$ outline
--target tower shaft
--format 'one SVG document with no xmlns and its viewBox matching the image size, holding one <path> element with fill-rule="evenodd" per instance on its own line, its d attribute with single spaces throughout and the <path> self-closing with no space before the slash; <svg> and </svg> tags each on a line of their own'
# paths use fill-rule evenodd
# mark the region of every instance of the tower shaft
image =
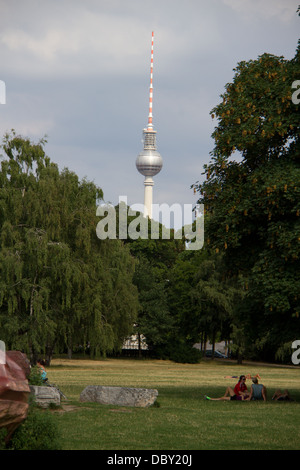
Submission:
<svg viewBox="0 0 300 470">
<path fill-rule="evenodd" d="M 145 177 L 144 184 L 144 216 L 147 217 L 152 218 L 152 212 L 153 194 L 153 190 L 154 182 L 152 176 L 147 176 L 149 177 Z"/>
</svg>

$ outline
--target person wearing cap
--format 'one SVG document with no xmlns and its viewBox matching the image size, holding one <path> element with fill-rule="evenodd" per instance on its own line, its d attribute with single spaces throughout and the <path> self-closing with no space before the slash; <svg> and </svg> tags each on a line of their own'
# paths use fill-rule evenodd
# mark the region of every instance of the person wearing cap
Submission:
<svg viewBox="0 0 300 470">
<path fill-rule="evenodd" d="M 252 380 L 253 383 L 252 383 L 250 391 L 250 394 L 247 400 L 262 400 L 266 401 L 267 399 L 267 395 L 265 386 L 263 384 L 259 384 L 258 381 L 257 377 L 253 377 Z"/>
</svg>

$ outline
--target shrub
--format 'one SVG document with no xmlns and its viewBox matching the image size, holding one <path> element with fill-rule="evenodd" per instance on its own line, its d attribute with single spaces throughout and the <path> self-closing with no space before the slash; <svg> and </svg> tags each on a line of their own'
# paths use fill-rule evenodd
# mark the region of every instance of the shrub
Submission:
<svg viewBox="0 0 300 470">
<path fill-rule="evenodd" d="M 9 448 L 13 450 L 60 450 L 60 437 L 55 420 L 55 418 L 48 410 L 44 411 L 40 410 L 35 407 L 31 407 L 26 419 L 15 431 L 9 444 Z"/>
<path fill-rule="evenodd" d="M 173 346 L 170 352 L 169 358 L 173 361 L 179 363 L 189 363 L 194 364 L 198 363 L 201 359 L 202 356 L 200 352 L 196 349 L 191 346 L 193 345 L 188 344 L 178 341 L 177 345 L 173 345 Z"/>
<path fill-rule="evenodd" d="M 7 432 L 6 428 L 0 428 L 0 451 L 5 449 L 5 439 Z"/>
<path fill-rule="evenodd" d="M 174 338 L 176 339 L 171 340 L 167 343 L 161 347 L 157 347 L 155 352 L 158 358 L 164 359 L 168 359 L 175 362 L 180 363 L 190 363 L 194 364 L 200 362 L 202 356 L 198 349 L 193 348 L 191 344 L 185 342 L 185 341 L 178 338 Z"/>
<path fill-rule="evenodd" d="M 33 366 L 31 369 L 30 374 L 28 380 L 29 384 L 32 385 L 36 386 L 40 386 L 44 385 L 44 384 L 41 373 L 41 369 L 37 366 Z"/>
</svg>

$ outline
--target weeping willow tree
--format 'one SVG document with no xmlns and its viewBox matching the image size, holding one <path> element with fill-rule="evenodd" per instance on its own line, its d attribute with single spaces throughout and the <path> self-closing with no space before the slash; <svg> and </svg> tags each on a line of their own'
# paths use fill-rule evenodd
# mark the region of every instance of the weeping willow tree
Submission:
<svg viewBox="0 0 300 470">
<path fill-rule="evenodd" d="M 22 349 L 29 354 L 33 363 L 39 354 L 46 354 L 49 363 L 55 348 L 72 350 L 74 345 L 89 343 L 93 355 L 105 354 L 121 346 L 124 337 L 130 334 L 137 311 L 137 292 L 131 281 L 134 271 L 134 261 L 120 240 L 99 240 L 96 235 L 96 204 L 103 196 L 101 189 L 85 179 L 80 181 L 76 174 L 66 169 L 60 172 L 57 166 L 46 156 L 44 139 L 36 144 L 13 133 L 4 137 L 2 147 L 4 151 L 2 158 L 0 176 L 0 338 L 6 342 L 8 348 Z"/>
</svg>

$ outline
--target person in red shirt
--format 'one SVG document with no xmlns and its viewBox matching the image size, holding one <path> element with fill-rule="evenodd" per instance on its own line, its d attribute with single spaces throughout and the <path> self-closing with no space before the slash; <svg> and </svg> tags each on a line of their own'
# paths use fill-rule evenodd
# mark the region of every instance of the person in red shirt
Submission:
<svg viewBox="0 0 300 470">
<path fill-rule="evenodd" d="M 205 399 L 210 400 L 216 401 L 223 400 L 243 400 L 247 399 L 249 395 L 246 384 L 245 385 L 246 379 L 245 375 L 241 375 L 238 382 L 233 389 L 231 387 L 227 387 L 227 388 L 223 397 L 217 398 L 212 398 L 205 395 Z"/>
<path fill-rule="evenodd" d="M 241 375 L 239 381 L 234 388 L 234 393 L 237 398 L 232 398 L 235 399 L 242 399 L 242 400 L 248 397 L 249 395 L 246 384 L 245 385 L 246 379 L 247 378 L 243 375 Z M 243 398 L 238 398 L 241 397 Z"/>
</svg>

